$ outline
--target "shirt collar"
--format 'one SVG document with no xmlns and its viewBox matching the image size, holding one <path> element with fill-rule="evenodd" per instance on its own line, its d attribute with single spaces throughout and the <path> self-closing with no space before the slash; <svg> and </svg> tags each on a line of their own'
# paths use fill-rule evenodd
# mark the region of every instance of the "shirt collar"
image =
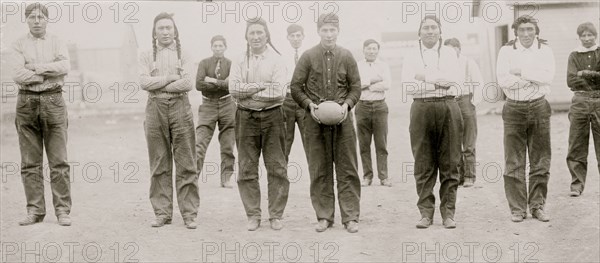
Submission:
<svg viewBox="0 0 600 263">
<path fill-rule="evenodd" d="M 579 45 L 574 51 L 581 53 L 583 53 L 597 50 L 599 48 L 598 44 L 595 44 L 595 45 L 589 48 L 584 47 L 583 45 Z"/>
<path fill-rule="evenodd" d="M 44 39 L 46 39 L 47 33 L 40 37 L 39 38 L 32 35 L 30 31 L 28 34 L 28 37 L 33 40 L 38 39 L 46 40 Z"/>
<path fill-rule="evenodd" d="M 176 50 L 176 45 L 174 40 L 169 46 L 165 47 L 159 44 L 157 46 L 157 50 L 160 51 L 161 51 L 166 48 L 171 50 L 174 51 Z"/>
<path fill-rule="evenodd" d="M 252 53 L 251 49 L 250 51 L 251 57 L 256 57 L 262 59 L 263 59 L 267 56 L 269 55 L 270 49 L 268 45 L 267 44 L 265 51 L 260 54 L 256 54 Z"/>
<path fill-rule="evenodd" d="M 435 45 L 431 48 L 427 48 L 427 47 L 423 45 L 422 48 L 422 52 L 431 51 L 432 51 L 436 53 L 438 52 L 438 44 Z"/>
<path fill-rule="evenodd" d="M 337 49 L 337 43 L 336 45 L 333 49 L 329 50 L 327 49 L 320 43 L 318 44 L 320 48 L 323 55 L 324 55 L 329 51 L 330 51 L 331 54 L 335 56 L 335 53 Z"/>
<path fill-rule="evenodd" d="M 533 48 L 537 49 L 538 45 L 539 46 L 537 38 L 533 41 L 532 45 L 528 48 L 526 48 L 522 45 L 520 40 L 518 39 L 514 40 L 516 41 L 515 45 L 518 51 L 529 51 L 533 49 Z"/>
</svg>

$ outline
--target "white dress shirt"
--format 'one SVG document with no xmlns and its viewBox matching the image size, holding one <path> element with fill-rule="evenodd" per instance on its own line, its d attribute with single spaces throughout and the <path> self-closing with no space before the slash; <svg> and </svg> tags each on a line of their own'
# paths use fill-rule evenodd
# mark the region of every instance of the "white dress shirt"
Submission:
<svg viewBox="0 0 600 263">
<path fill-rule="evenodd" d="M 381 100 L 385 99 L 385 91 L 391 87 L 391 77 L 390 68 L 388 64 L 378 59 L 374 60 L 376 61 L 370 62 L 365 61 L 367 60 L 362 60 L 357 63 L 360 75 L 361 83 L 361 87 L 369 86 L 366 88 L 362 89 L 361 94 L 360 100 L 366 101 L 370 101 Z M 382 81 L 372 84 L 373 80 L 380 80 Z"/>
<path fill-rule="evenodd" d="M 457 72 L 458 66 L 458 59 L 455 50 L 447 46 L 442 45 L 438 54 L 438 42 L 430 49 L 423 46 L 420 51 L 418 47 L 410 51 L 405 55 L 402 67 L 402 88 L 405 94 L 411 95 L 415 98 L 441 97 L 448 96 L 457 96 L 457 91 L 456 84 L 461 80 Z M 417 73 L 425 76 L 425 81 L 415 79 Z M 451 86 L 447 89 L 441 88 L 436 88 L 436 85 L 443 86 Z M 423 56 L 421 58 L 421 51 Z"/>
<path fill-rule="evenodd" d="M 462 80 L 458 83 L 457 88 L 458 96 L 462 96 L 466 95 L 473 94 L 473 104 L 476 105 L 482 101 L 484 94 L 483 93 L 485 84 L 479 67 L 475 61 L 471 58 L 467 57 L 461 54 L 458 58 L 458 76 L 461 76 Z"/>
<path fill-rule="evenodd" d="M 289 53 L 288 53 L 283 56 L 286 63 L 287 69 L 287 75 L 288 75 L 287 79 L 291 82 L 295 68 L 296 64 L 295 59 L 296 49 L 291 48 Z M 298 55 L 298 60 L 299 60 L 305 50 L 301 47 L 297 49 Z M 288 94 L 291 92 L 291 88 L 289 84 L 288 84 L 286 89 Z"/>
<path fill-rule="evenodd" d="M 555 59 L 551 48 L 543 43 L 539 49 L 537 39 L 528 49 L 522 46 L 520 41 L 516 40 L 516 50 L 512 45 L 504 46 L 500 49 L 497 61 L 497 78 L 498 84 L 503 90 L 507 97 L 512 100 L 521 101 L 533 100 L 542 97 L 550 92 L 550 86 L 555 74 Z M 520 71 L 520 74 L 511 74 L 511 71 Z"/>
</svg>

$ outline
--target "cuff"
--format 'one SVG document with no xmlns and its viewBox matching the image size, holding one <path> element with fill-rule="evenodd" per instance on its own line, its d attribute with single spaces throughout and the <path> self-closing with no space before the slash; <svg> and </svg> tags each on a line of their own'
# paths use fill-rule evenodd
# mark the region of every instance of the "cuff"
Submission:
<svg viewBox="0 0 600 263">
<path fill-rule="evenodd" d="M 354 106 L 354 102 L 350 99 L 346 99 L 344 102 L 348 105 L 349 109 L 347 110 L 351 110 Z"/>
<path fill-rule="evenodd" d="M 306 98 L 303 102 L 302 100 L 302 104 L 303 108 L 309 111 L 310 111 L 310 107 L 309 106 L 311 102 L 312 104 L 312 100 L 307 98 L 307 100 Z"/>
</svg>

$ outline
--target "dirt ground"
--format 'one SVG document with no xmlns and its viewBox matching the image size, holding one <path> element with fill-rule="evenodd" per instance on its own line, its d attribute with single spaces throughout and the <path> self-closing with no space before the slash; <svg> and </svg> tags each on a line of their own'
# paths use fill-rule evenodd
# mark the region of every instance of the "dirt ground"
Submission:
<svg viewBox="0 0 600 263">
<path fill-rule="evenodd" d="M 160 228 L 149 227 L 154 215 L 148 198 L 149 182 L 148 154 L 143 131 L 143 113 L 112 115 L 93 115 L 75 111 L 70 112 L 68 149 L 71 172 L 73 202 L 71 227 L 59 227 L 53 213 L 49 184 L 46 179 L 46 200 L 48 213 L 43 223 L 20 228 L 17 223 L 25 214 L 25 197 L 18 169 L 20 161 L 17 136 L 12 118 L 5 118 L 2 123 L 1 151 L 2 157 L 1 214 L 1 261 L 14 262 L 26 261 L 97 262 L 129 261 L 154 262 L 224 261 L 297 262 L 414 262 L 423 261 L 502 262 L 600 262 L 600 200 L 597 164 L 590 153 L 588 178 L 584 194 L 578 198 L 568 197 L 570 178 L 565 162 L 569 122 L 564 112 L 552 115 L 552 166 L 546 210 L 552 218 L 547 224 L 530 218 L 521 223 L 512 223 L 504 193 L 502 175 L 503 163 L 502 120 L 500 115 L 478 116 L 479 132 L 477 154 L 478 166 L 476 187 L 467 189 L 459 188 L 456 213 L 457 229 L 451 230 L 444 229 L 437 209 L 433 227 L 425 230 L 416 229 L 415 224 L 419 218 L 414 178 L 410 169 L 413 160 L 408 137 L 408 116 L 410 103 L 390 103 L 389 168 L 393 188 L 381 187 L 376 179 L 373 186 L 362 189 L 360 231 L 355 234 L 348 234 L 340 223 L 338 209 L 334 227 L 323 233 L 315 233 L 316 220 L 310 201 L 307 165 L 299 140 L 293 146 L 288 173 L 292 184 L 281 232 L 270 229 L 267 219 L 266 178 L 261 176 L 263 219 L 261 228 L 255 232 L 246 232 L 246 219 L 237 188 L 225 189 L 219 187 L 219 176 L 214 172 L 219 162 L 218 145 L 214 137 L 206 159 L 205 173 L 200 179 L 199 229 L 186 230 L 176 206 L 174 210 L 173 224 Z"/>
</svg>

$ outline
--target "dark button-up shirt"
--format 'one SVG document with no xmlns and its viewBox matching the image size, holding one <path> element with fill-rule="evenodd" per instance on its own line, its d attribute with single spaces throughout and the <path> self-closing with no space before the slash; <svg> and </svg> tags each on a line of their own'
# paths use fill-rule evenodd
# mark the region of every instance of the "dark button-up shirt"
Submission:
<svg viewBox="0 0 600 263">
<path fill-rule="evenodd" d="M 600 90 L 600 47 L 592 51 L 584 52 L 575 51 L 571 53 L 568 60 L 567 81 L 568 86 L 574 91 L 581 91 Z M 577 71 L 588 70 L 594 71 L 594 73 L 588 77 L 583 77 L 577 76 Z"/>
<path fill-rule="evenodd" d="M 359 73 L 357 63 L 349 50 L 338 46 L 331 50 L 326 50 L 320 43 L 318 45 L 304 52 L 300 58 L 294 72 L 291 83 L 292 98 L 303 108 L 308 109 L 309 104 L 313 101 L 316 105 L 324 101 L 334 101 L 340 104 L 346 102 L 351 109 L 359 100 L 361 93 L 361 82 Z"/>
<path fill-rule="evenodd" d="M 197 73 L 196 78 L 196 89 L 202 92 L 203 96 L 210 98 L 219 98 L 229 94 L 228 86 L 228 79 L 230 72 L 231 62 L 232 61 L 224 57 L 219 58 L 214 56 L 207 58 L 203 59 L 199 64 Z M 212 83 L 204 81 L 206 76 L 217 79 L 217 83 Z M 216 73 L 217 64 L 220 59 L 220 68 L 218 72 L 218 77 Z"/>
</svg>

